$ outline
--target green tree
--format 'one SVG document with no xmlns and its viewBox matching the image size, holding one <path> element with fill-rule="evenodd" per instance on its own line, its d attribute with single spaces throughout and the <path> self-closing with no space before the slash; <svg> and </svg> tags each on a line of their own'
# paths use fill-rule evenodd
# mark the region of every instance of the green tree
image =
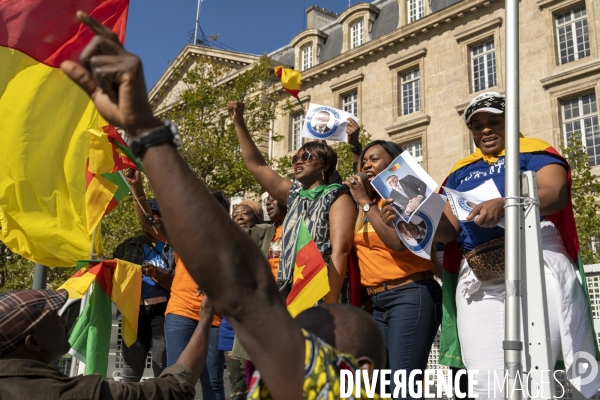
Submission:
<svg viewBox="0 0 600 400">
<path fill-rule="evenodd" d="M 575 133 L 570 136 L 566 147 L 561 147 L 562 152 L 568 159 L 571 167 L 572 179 L 572 198 L 578 235 L 581 248 L 581 256 L 584 264 L 591 264 L 600 262 L 600 251 L 598 248 L 594 249 L 592 243 L 600 241 L 600 220 L 599 207 L 595 200 L 600 196 L 600 181 L 598 177 L 592 173 L 586 149 L 582 144 L 581 133 Z"/>
<path fill-rule="evenodd" d="M 338 164 L 337 168 L 338 172 L 343 179 L 354 174 L 352 160 L 352 154 L 350 150 L 350 144 L 343 142 L 332 145 L 336 151 L 338 158 Z M 371 135 L 365 130 L 363 125 L 361 125 L 361 130 L 359 134 L 359 141 L 363 148 L 371 141 Z"/>
<path fill-rule="evenodd" d="M 271 124 L 276 115 L 278 95 L 270 58 L 263 56 L 260 60 L 238 75 L 235 70 L 205 57 L 200 57 L 192 68 L 185 73 L 179 72 L 185 89 L 180 93 L 181 103 L 160 116 L 175 120 L 181 132 L 184 144 L 182 154 L 197 176 L 201 177 L 208 187 L 221 191 L 228 196 L 243 193 L 260 194 L 261 188 L 247 169 L 238 145 L 237 136 L 226 109 L 227 101 L 237 100 L 245 102 L 245 118 L 250 133 L 259 147 L 264 149 L 268 142 L 264 135 L 271 131 Z M 281 137 L 271 132 L 273 140 L 280 140 Z M 174 70 L 181 71 L 182 66 L 175 65 Z M 268 160 L 273 166 L 276 160 Z"/>
</svg>

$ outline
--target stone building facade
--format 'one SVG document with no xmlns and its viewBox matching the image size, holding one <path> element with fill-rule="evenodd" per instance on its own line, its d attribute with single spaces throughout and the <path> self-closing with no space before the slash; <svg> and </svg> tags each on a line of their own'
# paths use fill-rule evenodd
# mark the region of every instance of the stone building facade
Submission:
<svg viewBox="0 0 600 400">
<path fill-rule="evenodd" d="M 503 0 L 431 0 L 429 4 L 424 0 L 377 0 L 372 2 L 355 4 L 339 15 L 314 6 L 307 9 L 307 29 L 297 35 L 288 45 L 269 54 L 276 63 L 302 71 L 302 90 L 299 96 L 305 105 L 310 102 L 347 110 L 356 114 L 373 139 L 393 140 L 410 151 L 439 184 L 455 162 L 473 150 L 472 138 L 462 119 L 464 109 L 471 99 L 483 91 L 505 92 L 505 13 Z M 600 91 L 600 3 L 596 0 L 522 0 L 520 4 L 520 80 L 521 130 L 524 135 L 544 139 L 559 149 L 571 132 L 581 131 L 593 168 L 600 173 L 600 137 L 597 101 Z M 273 132 L 284 136 L 284 140 L 271 143 L 265 151 L 276 157 L 295 152 L 301 144 L 300 133 L 304 110 L 298 105 L 291 113 L 280 113 L 273 125 Z M 195 55 L 208 52 L 217 59 L 242 70 L 257 59 L 256 55 L 186 46 L 177 58 L 192 64 Z M 151 91 L 150 100 L 156 112 L 176 104 L 179 83 L 171 80 L 168 70 Z M 289 96 L 282 92 L 282 102 Z"/>
</svg>

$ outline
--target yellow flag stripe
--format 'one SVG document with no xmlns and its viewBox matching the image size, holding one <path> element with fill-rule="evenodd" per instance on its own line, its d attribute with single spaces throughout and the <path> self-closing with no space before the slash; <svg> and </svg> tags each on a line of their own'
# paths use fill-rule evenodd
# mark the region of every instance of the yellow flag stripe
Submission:
<svg viewBox="0 0 600 400">
<path fill-rule="evenodd" d="M 137 339 L 138 316 L 139 310 L 139 300 L 141 296 L 141 266 L 122 260 L 117 260 L 117 265 L 113 277 L 111 298 L 123 316 L 122 321 L 121 335 L 126 345 L 131 346 Z"/>
<path fill-rule="evenodd" d="M 91 237 L 86 216 L 86 184 L 85 173 L 90 145 L 90 133 L 99 134 L 103 123 L 87 95 L 64 75 L 61 70 L 47 66 L 16 50 L 0 46 L 0 116 L 0 137 L 2 141 L 0 148 L 0 239 L 13 251 L 30 260 L 49 266 L 73 266 L 76 260 L 87 258 Z"/>
<path fill-rule="evenodd" d="M 325 296 L 329 290 L 329 285 L 328 272 L 327 268 L 323 268 L 293 300 L 288 306 L 288 310 L 293 318 L 301 312 L 315 305 L 315 303 Z"/>
</svg>

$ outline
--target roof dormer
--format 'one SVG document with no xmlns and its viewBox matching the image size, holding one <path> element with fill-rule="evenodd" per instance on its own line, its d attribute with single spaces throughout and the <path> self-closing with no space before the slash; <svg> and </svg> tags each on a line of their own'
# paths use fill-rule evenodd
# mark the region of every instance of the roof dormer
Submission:
<svg viewBox="0 0 600 400">
<path fill-rule="evenodd" d="M 337 21 L 342 26 L 343 34 L 343 39 L 342 52 L 358 47 L 370 40 L 370 36 L 373 23 L 379 12 L 379 8 L 369 3 L 359 3 L 345 10 L 339 17 Z"/>
<path fill-rule="evenodd" d="M 290 42 L 290 46 L 294 48 L 295 56 L 295 68 L 300 71 L 304 71 L 318 64 L 320 54 L 324 43 L 328 36 L 327 34 L 317 29 L 309 29 L 300 33 Z"/>
</svg>

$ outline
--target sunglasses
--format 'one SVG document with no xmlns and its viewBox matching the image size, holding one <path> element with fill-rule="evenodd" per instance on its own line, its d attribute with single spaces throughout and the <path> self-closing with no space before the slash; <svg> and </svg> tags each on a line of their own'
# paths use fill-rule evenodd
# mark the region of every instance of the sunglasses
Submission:
<svg viewBox="0 0 600 400">
<path fill-rule="evenodd" d="M 298 163 L 300 161 L 307 162 L 312 159 L 312 155 L 308 152 L 305 151 L 302 155 L 298 156 L 300 155 L 297 154 L 292 157 L 292 164 L 294 165 Z"/>
<path fill-rule="evenodd" d="M 270 196 L 269 196 L 265 198 L 263 204 L 266 206 L 274 201 L 274 198 Z"/>
</svg>

